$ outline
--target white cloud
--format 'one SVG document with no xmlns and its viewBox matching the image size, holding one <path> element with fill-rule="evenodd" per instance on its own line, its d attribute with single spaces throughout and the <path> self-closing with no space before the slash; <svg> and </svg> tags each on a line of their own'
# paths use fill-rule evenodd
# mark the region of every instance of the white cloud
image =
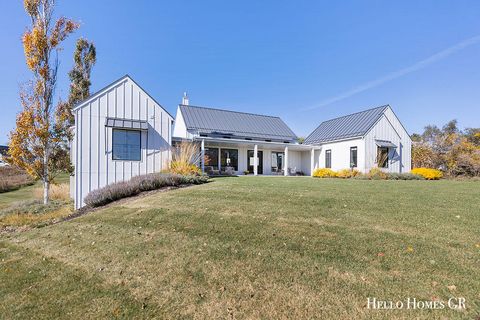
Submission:
<svg viewBox="0 0 480 320">
<path fill-rule="evenodd" d="M 322 101 L 316 105 L 303 110 L 313 110 L 333 103 L 350 97 L 354 95 L 375 87 L 408 74 L 424 68 L 453 54 L 465 48 L 480 42 L 480 35 L 473 37 L 465 40 L 456 44 L 433 55 L 410 66 L 388 74 L 377 79 L 367 82 L 347 91 Z"/>
</svg>

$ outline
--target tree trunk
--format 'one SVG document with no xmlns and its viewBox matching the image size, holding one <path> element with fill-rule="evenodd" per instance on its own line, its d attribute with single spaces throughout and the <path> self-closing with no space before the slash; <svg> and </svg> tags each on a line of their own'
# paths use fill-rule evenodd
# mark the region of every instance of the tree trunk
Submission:
<svg viewBox="0 0 480 320">
<path fill-rule="evenodd" d="M 43 203 L 44 205 L 48 204 L 49 200 L 49 191 L 50 183 L 49 179 L 48 162 L 48 145 L 45 149 L 44 159 L 43 163 L 44 167 L 44 175 L 43 179 L 44 187 Z"/>
<path fill-rule="evenodd" d="M 49 200 L 49 190 L 50 184 L 47 177 L 47 179 L 44 180 L 44 186 L 43 203 L 44 205 L 48 204 Z"/>
</svg>

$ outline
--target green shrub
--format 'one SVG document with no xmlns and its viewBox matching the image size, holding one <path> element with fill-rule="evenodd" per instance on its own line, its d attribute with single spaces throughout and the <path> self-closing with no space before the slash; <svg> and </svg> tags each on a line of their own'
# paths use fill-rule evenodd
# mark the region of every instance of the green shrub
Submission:
<svg viewBox="0 0 480 320">
<path fill-rule="evenodd" d="M 409 173 L 387 173 L 387 179 L 390 180 L 424 180 L 424 178 L 420 175 Z"/>
<path fill-rule="evenodd" d="M 96 207 L 104 205 L 120 199 L 136 195 L 144 191 L 154 190 L 170 186 L 177 186 L 191 184 L 200 184 L 208 182 L 208 177 L 203 175 L 190 175 L 186 176 L 177 174 L 161 173 L 153 173 L 151 174 L 136 176 L 128 181 L 114 183 L 93 191 L 86 196 L 84 200 L 86 204 L 92 207 Z"/>
</svg>

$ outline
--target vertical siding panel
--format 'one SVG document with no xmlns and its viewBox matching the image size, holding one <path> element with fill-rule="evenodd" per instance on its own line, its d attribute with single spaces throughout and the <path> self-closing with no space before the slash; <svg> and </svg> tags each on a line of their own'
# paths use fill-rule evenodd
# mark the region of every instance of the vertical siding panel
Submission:
<svg viewBox="0 0 480 320">
<path fill-rule="evenodd" d="M 80 166 L 79 159 L 79 154 L 78 141 L 80 136 L 79 133 L 80 129 L 82 125 L 81 120 L 79 116 L 79 110 L 76 111 L 76 117 L 75 138 L 75 197 L 74 201 L 77 209 L 81 206 L 81 200 L 79 194 L 79 181 L 80 171 L 79 164 Z"/>
<path fill-rule="evenodd" d="M 91 172 L 90 171 L 90 149 L 89 145 L 90 133 L 90 110 L 89 106 L 82 109 L 82 119 L 84 126 L 82 129 L 82 142 L 81 146 L 82 150 L 82 155 L 81 159 L 82 165 L 82 201 L 89 192 L 89 185 Z"/>
<path fill-rule="evenodd" d="M 88 141 L 88 190 L 87 195 L 92 189 L 92 184 L 91 186 L 93 173 L 92 170 L 92 135 L 92 103 L 90 103 L 88 107 L 89 112 L 88 116 L 89 120 Z"/>
<path fill-rule="evenodd" d="M 96 189 L 100 188 L 101 165 L 101 162 L 102 156 L 100 152 L 101 142 L 101 138 L 100 134 L 101 130 L 101 101 L 101 97 L 99 97 L 97 101 L 97 182 Z"/>
</svg>

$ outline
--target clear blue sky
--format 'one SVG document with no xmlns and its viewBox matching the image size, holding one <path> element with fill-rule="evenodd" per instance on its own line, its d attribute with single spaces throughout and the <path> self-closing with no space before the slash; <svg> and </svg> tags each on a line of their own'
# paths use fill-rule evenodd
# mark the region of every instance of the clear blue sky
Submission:
<svg viewBox="0 0 480 320">
<path fill-rule="evenodd" d="M 191 104 L 281 116 L 298 135 L 305 136 L 323 120 L 383 104 L 391 105 L 410 133 L 419 132 L 427 123 L 441 125 L 453 118 L 457 118 L 461 127 L 480 127 L 480 5 L 480 1 L 344 1 L 337 3 L 330 1 L 116 1 L 75 1 L 59 0 L 56 13 L 81 21 L 82 27 L 66 42 L 60 56 L 61 64 L 57 94 L 65 98 L 68 93 L 68 72 L 72 65 L 72 54 L 75 38 L 83 36 L 95 42 L 98 54 L 92 77 L 94 91 L 127 73 L 137 81 L 173 115 L 185 89 L 189 92 Z M 20 109 L 18 95 L 19 84 L 29 79 L 30 74 L 25 65 L 20 38 L 29 21 L 22 7 L 23 1 L 8 0 L 0 3 L 0 38 L 2 45 L 0 52 L 0 144 L 7 143 L 7 133 L 14 127 L 16 114 Z"/>
</svg>

